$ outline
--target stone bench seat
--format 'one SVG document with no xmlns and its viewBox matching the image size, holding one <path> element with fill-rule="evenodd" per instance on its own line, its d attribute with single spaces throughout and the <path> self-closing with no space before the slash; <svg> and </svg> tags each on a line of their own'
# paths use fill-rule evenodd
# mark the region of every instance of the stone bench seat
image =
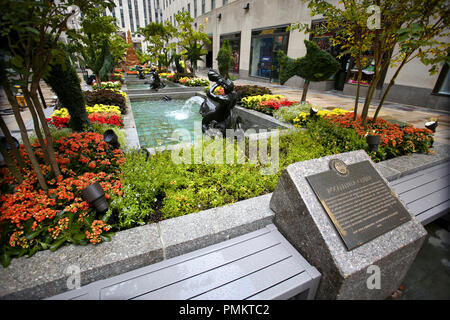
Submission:
<svg viewBox="0 0 450 320">
<path fill-rule="evenodd" d="M 211 299 L 222 300 L 259 299 L 265 300 L 280 299 L 314 299 L 321 274 L 305 260 L 278 231 L 275 226 L 271 224 L 259 230 L 201 249 L 150 265 L 104 280 L 100 280 L 89 284 L 83 287 L 54 296 L 48 299 L 64 300 L 71 299 L 94 300 L 121 299 L 161 299 L 174 300 L 197 299 L 207 300 Z"/>
<path fill-rule="evenodd" d="M 390 182 L 391 187 L 407 207 L 410 213 L 414 215 L 424 226 L 441 217 L 450 211 L 450 161 L 448 161 L 419 171 L 415 173 L 404 176 L 396 180 Z"/>
</svg>

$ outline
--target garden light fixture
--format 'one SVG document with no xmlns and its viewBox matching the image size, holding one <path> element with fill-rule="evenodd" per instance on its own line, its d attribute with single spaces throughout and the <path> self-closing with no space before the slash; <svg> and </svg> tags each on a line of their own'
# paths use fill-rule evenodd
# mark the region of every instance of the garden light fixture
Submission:
<svg viewBox="0 0 450 320">
<path fill-rule="evenodd" d="M 378 147 L 381 141 L 381 140 L 380 136 L 376 135 L 368 135 L 366 138 L 366 140 L 369 146 L 370 150 L 371 151 L 376 152 L 378 151 Z"/>
<path fill-rule="evenodd" d="M 248 10 L 250 5 L 248 2 L 244 4 L 243 7 L 244 10 Z"/>
<path fill-rule="evenodd" d="M 426 128 L 431 130 L 434 133 L 436 130 L 437 125 L 438 127 L 438 122 L 436 121 L 428 121 L 430 122 L 426 122 L 425 125 Z"/>
<path fill-rule="evenodd" d="M 109 129 L 104 132 L 104 141 L 111 145 L 112 146 L 116 149 L 120 148 L 120 144 L 118 141 L 118 137 L 112 129 Z"/>
<path fill-rule="evenodd" d="M 318 109 L 317 109 L 313 107 L 311 107 L 310 110 L 310 115 L 311 117 L 315 117 L 318 112 Z"/>
<path fill-rule="evenodd" d="M 99 212 L 99 213 L 103 213 L 107 211 L 108 209 L 108 204 L 105 197 L 105 193 L 101 186 L 100 186 L 99 182 L 96 182 L 83 189 L 81 193 L 83 199 L 90 204 L 94 206 L 95 210 Z"/>
</svg>

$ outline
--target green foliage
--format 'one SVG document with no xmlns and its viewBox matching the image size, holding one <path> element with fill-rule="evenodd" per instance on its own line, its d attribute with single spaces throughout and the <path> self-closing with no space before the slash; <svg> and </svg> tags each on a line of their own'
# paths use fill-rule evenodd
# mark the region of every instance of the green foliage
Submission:
<svg viewBox="0 0 450 320">
<path fill-rule="evenodd" d="M 91 69 L 98 79 L 96 80 L 107 80 L 108 73 L 111 73 L 117 61 L 116 59 L 120 59 L 119 54 L 124 52 L 126 46 L 118 38 L 113 36 L 117 31 L 116 25 L 114 24 L 115 18 L 111 16 L 103 16 L 103 6 L 90 9 L 86 13 L 82 25 L 81 32 L 76 34 L 71 34 L 72 39 L 77 46 L 77 49 L 83 58 L 85 65 Z M 113 53 L 111 50 L 111 42 L 114 47 Z"/>
<path fill-rule="evenodd" d="M 321 107 L 313 105 L 309 103 L 305 103 L 303 104 L 298 104 L 286 107 L 282 107 L 275 111 L 274 111 L 273 115 L 276 119 L 289 123 L 294 123 L 294 119 L 296 119 L 299 115 L 299 113 L 304 112 L 310 112 L 311 107 L 313 107 L 318 110 L 322 109 Z"/>
<path fill-rule="evenodd" d="M 328 80 L 333 75 L 337 72 L 340 67 L 340 65 L 332 55 L 327 52 L 320 49 L 315 42 L 304 40 L 307 49 L 307 53 L 304 57 L 296 59 L 292 59 L 286 56 L 282 50 L 278 51 L 278 56 L 280 63 L 280 83 L 283 84 L 292 77 L 296 75 L 306 80 L 315 82 Z"/>
<path fill-rule="evenodd" d="M 262 163 L 250 164 L 247 158 L 244 164 L 226 164 L 225 154 L 222 165 L 218 163 L 186 164 L 175 164 L 172 160 L 170 152 L 162 152 L 152 155 L 145 162 L 145 156 L 135 151 L 127 154 L 127 160 L 121 169 L 123 174 L 122 180 L 124 193 L 122 197 L 113 197 L 108 214 L 118 211 L 119 217 L 118 229 L 122 229 L 183 215 L 236 202 L 242 200 L 268 193 L 273 191 L 277 183 L 279 175 L 286 166 L 295 162 L 321 157 L 325 154 L 324 148 L 318 143 L 314 142 L 306 131 L 294 131 L 289 134 L 280 136 L 279 144 L 280 148 L 280 165 L 277 172 L 272 175 L 261 175 Z M 227 147 L 223 139 L 204 142 L 202 146 L 203 153 L 213 143 L 223 143 L 224 155 Z M 233 150 L 236 158 L 239 148 L 235 145 Z M 248 155 L 248 140 L 246 150 L 241 152 Z M 191 159 L 193 158 L 193 149 L 190 149 Z"/>
<path fill-rule="evenodd" d="M 182 11 L 175 15 L 175 20 L 177 21 L 178 29 L 179 30 L 176 36 L 179 40 L 177 44 L 180 47 L 184 49 L 181 52 L 191 64 L 191 72 L 195 74 L 195 70 L 197 69 L 197 60 L 204 60 L 201 58 L 209 52 L 204 49 L 204 44 L 210 44 L 211 42 L 209 39 L 207 34 L 204 31 L 203 33 L 204 27 L 201 23 L 196 30 L 193 26 L 193 19 L 188 11 Z"/>
<path fill-rule="evenodd" d="M 72 65 L 66 51 L 65 51 L 61 45 L 59 53 L 62 55 L 62 59 L 55 60 L 49 65 L 50 70 L 44 78 L 46 82 L 56 94 L 62 106 L 68 109 L 70 116 L 69 127 L 76 131 L 84 131 L 89 125 L 89 121 L 85 106 L 85 99 L 81 87 L 79 78 L 75 69 Z M 59 60 L 63 60 L 60 63 Z"/>
<path fill-rule="evenodd" d="M 352 151 L 361 149 L 368 151 L 368 146 L 364 138 L 353 129 L 347 128 L 343 128 L 331 123 L 325 119 L 319 119 L 317 120 L 308 122 L 307 127 L 309 134 L 313 140 L 322 146 L 328 155 Z"/>
<path fill-rule="evenodd" d="M 219 50 L 216 60 L 218 61 L 218 67 L 220 75 L 226 79 L 230 78 L 229 77 L 229 69 L 230 69 L 233 58 L 230 47 L 229 46 L 229 40 L 225 39 L 222 45 Z"/>
</svg>

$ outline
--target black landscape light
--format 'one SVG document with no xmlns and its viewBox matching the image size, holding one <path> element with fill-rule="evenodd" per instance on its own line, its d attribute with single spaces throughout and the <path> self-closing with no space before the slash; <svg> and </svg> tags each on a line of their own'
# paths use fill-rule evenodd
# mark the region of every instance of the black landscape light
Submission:
<svg viewBox="0 0 450 320">
<path fill-rule="evenodd" d="M 11 149 L 11 148 L 7 141 L 5 136 L 1 136 L 0 139 L 0 143 L 6 151 L 12 150 Z M 4 159 L 2 154 L 0 152 L 0 167 L 2 167 L 6 166 L 6 163 Z M 18 147 L 19 149 L 19 143 L 17 139 L 13 137 L 12 138 L 17 149 Z"/>
<path fill-rule="evenodd" d="M 310 115 L 311 117 L 315 117 L 318 112 L 318 109 L 317 109 L 313 107 L 311 107 L 310 110 Z"/>
<path fill-rule="evenodd" d="M 146 160 L 147 162 L 150 154 L 150 152 L 146 149 L 148 148 L 141 147 L 138 152 L 139 154 L 147 156 L 146 157 L 145 161 Z"/>
<path fill-rule="evenodd" d="M 0 138 L 0 142 L 3 146 L 5 149 L 9 151 L 11 148 L 7 141 L 5 136 L 1 136 Z M 16 148 L 19 148 L 19 141 L 14 137 L 12 137 L 13 140 Z"/>
<path fill-rule="evenodd" d="M 112 129 L 109 129 L 104 132 L 104 141 L 111 145 L 112 146 L 116 149 L 120 148 L 120 144 L 118 141 L 118 137 Z"/>
<path fill-rule="evenodd" d="M 95 210 L 99 212 L 99 213 L 103 213 L 107 211 L 108 209 L 108 204 L 105 197 L 105 193 L 101 186 L 100 186 L 99 182 L 96 182 L 82 190 L 81 194 L 83 199 L 94 206 Z"/>
<path fill-rule="evenodd" d="M 437 125 L 438 127 L 438 122 L 436 121 L 428 121 L 430 122 L 426 122 L 425 125 L 426 128 L 431 130 L 434 133 L 436 130 Z"/>
<path fill-rule="evenodd" d="M 378 147 L 381 141 L 381 140 L 380 136 L 376 135 L 368 135 L 366 138 L 366 140 L 369 146 L 370 150 L 371 151 L 376 152 L 378 151 Z"/>
</svg>

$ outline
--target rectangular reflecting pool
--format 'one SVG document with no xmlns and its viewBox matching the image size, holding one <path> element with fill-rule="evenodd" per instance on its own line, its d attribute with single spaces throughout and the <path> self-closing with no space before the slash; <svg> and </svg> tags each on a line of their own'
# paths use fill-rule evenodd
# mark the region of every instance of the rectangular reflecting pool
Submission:
<svg viewBox="0 0 450 320">
<path fill-rule="evenodd" d="M 131 105 L 139 140 L 141 147 L 150 148 L 166 145 L 172 145 L 181 142 L 172 136 L 175 130 L 180 129 L 185 129 L 189 131 L 191 136 L 191 142 L 194 138 L 194 122 L 199 121 L 201 124 L 202 117 L 199 113 L 200 104 L 203 102 L 203 98 L 196 96 L 186 100 L 173 100 L 167 101 L 161 100 L 139 101 L 131 101 Z"/>
</svg>

